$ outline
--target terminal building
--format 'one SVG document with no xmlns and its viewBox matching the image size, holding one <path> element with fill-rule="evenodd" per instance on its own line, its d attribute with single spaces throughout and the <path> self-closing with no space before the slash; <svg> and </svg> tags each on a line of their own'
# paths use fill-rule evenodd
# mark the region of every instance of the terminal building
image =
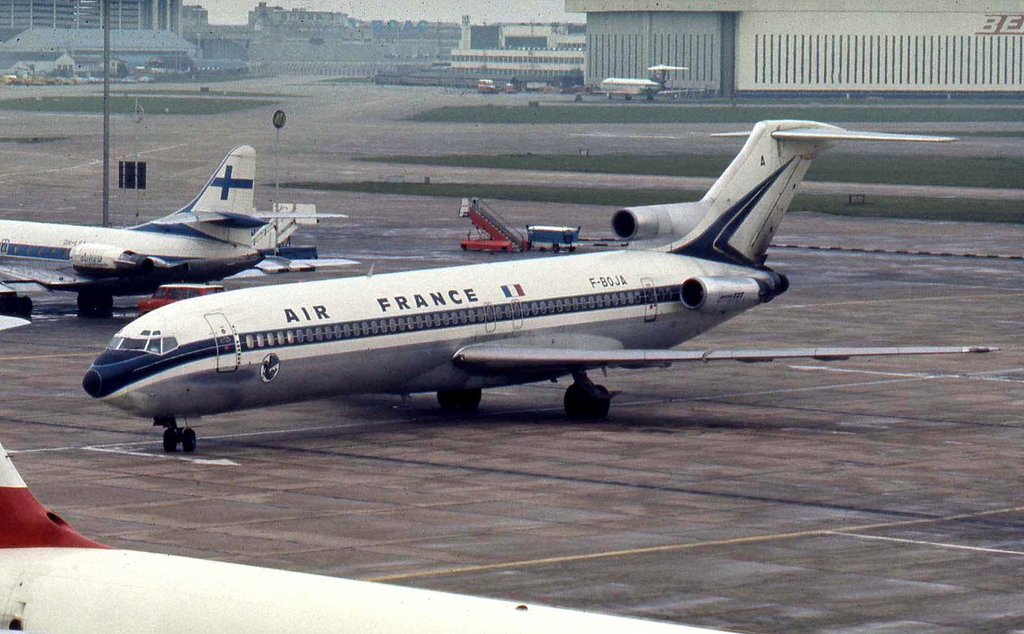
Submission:
<svg viewBox="0 0 1024 634">
<path fill-rule="evenodd" d="M 674 74 L 668 87 L 701 91 L 725 97 L 747 94 L 858 93 L 948 94 L 957 93 L 1024 93 L 1024 0 L 918 0 L 908 3 L 867 0 L 851 4 L 819 0 L 566 0 L 566 11 L 587 14 L 585 82 L 594 86 L 607 77 L 647 77 L 647 67 L 657 64 L 688 66 L 689 72 Z"/>
<path fill-rule="evenodd" d="M 483 78 L 562 83 L 581 83 L 585 64 L 586 28 L 583 24 L 512 24 L 474 25 L 464 16 L 459 46 L 451 51 L 451 68 L 454 73 Z"/>
</svg>

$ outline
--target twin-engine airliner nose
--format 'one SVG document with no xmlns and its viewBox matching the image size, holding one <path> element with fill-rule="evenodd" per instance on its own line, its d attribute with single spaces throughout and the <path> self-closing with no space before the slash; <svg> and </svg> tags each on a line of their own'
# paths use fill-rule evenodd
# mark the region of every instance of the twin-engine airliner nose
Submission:
<svg viewBox="0 0 1024 634">
<path fill-rule="evenodd" d="M 130 334 L 123 330 L 111 340 L 104 352 L 95 359 L 83 378 L 82 387 L 91 396 L 95 398 L 107 399 L 132 384 L 165 369 L 173 357 L 172 352 L 178 348 L 178 343 L 175 337 L 163 334 L 161 330 L 146 329 Z"/>
</svg>

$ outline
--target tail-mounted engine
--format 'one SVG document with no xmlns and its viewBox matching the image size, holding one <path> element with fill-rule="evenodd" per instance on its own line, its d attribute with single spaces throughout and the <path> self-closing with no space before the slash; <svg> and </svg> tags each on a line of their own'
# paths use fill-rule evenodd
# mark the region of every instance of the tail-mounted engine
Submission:
<svg viewBox="0 0 1024 634">
<path fill-rule="evenodd" d="M 787 277 L 770 271 L 763 277 L 695 277 L 684 281 L 681 290 L 681 301 L 688 309 L 714 313 L 727 313 L 746 309 L 770 301 L 787 290 L 789 285 Z"/>
<path fill-rule="evenodd" d="M 112 275 L 137 274 L 143 275 L 152 272 L 156 265 L 156 261 L 152 258 L 140 255 L 134 252 L 107 245 L 86 243 L 76 245 L 70 250 L 69 257 L 72 265 L 76 270 L 95 274 Z"/>
<path fill-rule="evenodd" d="M 706 206 L 699 202 L 644 206 L 621 209 L 614 213 L 611 220 L 612 228 L 618 239 L 634 241 L 684 236 L 697 226 L 706 213 Z"/>
</svg>

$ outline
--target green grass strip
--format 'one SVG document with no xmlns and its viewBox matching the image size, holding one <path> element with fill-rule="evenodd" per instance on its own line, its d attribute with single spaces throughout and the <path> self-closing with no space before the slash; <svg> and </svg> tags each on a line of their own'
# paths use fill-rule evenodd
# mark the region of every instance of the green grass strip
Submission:
<svg viewBox="0 0 1024 634">
<path fill-rule="evenodd" d="M 425 122 L 531 124 L 683 123 L 726 123 L 749 124 L 764 119 L 804 119 L 837 122 L 895 123 L 939 122 L 960 123 L 987 122 L 1024 122 L 1024 106 L 921 106 L 767 105 L 714 106 L 709 104 L 669 106 L 638 103 L 622 105 L 593 105 L 567 104 L 550 105 L 545 103 L 538 107 L 520 106 L 448 106 L 424 111 L 412 116 L 411 120 Z"/>
<path fill-rule="evenodd" d="M 176 115 L 207 115 L 231 112 L 263 106 L 275 105 L 273 101 L 249 99 L 235 99 L 201 98 L 129 97 L 111 97 L 110 109 L 112 113 L 127 114 L 133 112 L 136 98 L 147 115 L 171 114 Z M 101 96 L 77 96 L 73 97 L 48 97 L 36 98 L 28 97 L 0 100 L 0 110 L 9 110 L 57 113 L 71 112 L 78 113 L 93 113 L 102 112 L 103 101 Z"/>
<path fill-rule="evenodd" d="M 1024 186 L 1024 159 L 1009 158 L 921 157 L 887 157 L 880 161 L 877 157 L 845 155 L 826 155 L 816 158 L 809 174 L 809 180 L 821 182 L 870 183 L 1003 188 L 1015 189 Z M 599 156 L 518 154 L 514 155 L 457 155 L 370 157 L 363 160 L 397 163 L 544 171 L 701 177 L 718 177 L 732 160 L 733 155 L 607 155 Z"/>
<path fill-rule="evenodd" d="M 301 181 L 280 184 L 282 187 L 328 191 L 348 191 L 378 194 L 412 195 L 454 198 L 473 197 L 510 200 L 611 206 L 616 207 L 635 206 L 697 200 L 703 196 L 704 191 L 661 189 L 630 189 L 547 187 L 461 183 L 434 183 L 330 182 Z M 799 194 L 795 199 L 791 209 L 845 216 L 974 222 L 1024 223 L 1024 203 L 1018 201 L 878 196 L 869 196 L 865 205 L 849 205 L 846 196 Z"/>
</svg>

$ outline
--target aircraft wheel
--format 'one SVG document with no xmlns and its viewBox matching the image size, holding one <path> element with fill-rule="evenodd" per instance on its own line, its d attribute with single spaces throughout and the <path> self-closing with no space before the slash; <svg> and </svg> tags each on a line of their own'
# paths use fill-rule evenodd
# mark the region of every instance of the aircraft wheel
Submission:
<svg viewBox="0 0 1024 634">
<path fill-rule="evenodd" d="M 113 300 L 113 296 L 105 293 L 87 292 L 79 292 L 77 300 L 78 310 L 79 317 L 108 317 L 112 315 Z"/>
<path fill-rule="evenodd" d="M 606 388 L 600 384 L 593 387 L 601 394 L 595 397 L 588 393 L 586 389 L 578 383 L 573 382 L 566 391 L 563 401 L 565 412 L 570 419 L 579 420 L 598 420 L 606 418 L 609 411 L 611 398 Z"/>
<path fill-rule="evenodd" d="M 196 448 L 197 438 L 195 430 L 191 428 L 185 428 L 181 434 L 181 440 L 182 450 L 187 453 L 194 452 Z"/>
<path fill-rule="evenodd" d="M 469 412 L 474 411 L 478 408 L 482 395 L 481 389 L 458 390 L 437 391 L 437 400 L 443 410 L 449 412 Z"/>
<path fill-rule="evenodd" d="M 625 98 L 626 101 L 630 101 L 632 100 L 632 96 L 630 95 L 626 95 Z"/>
<path fill-rule="evenodd" d="M 177 450 L 178 438 L 177 430 L 168 426 L 163 433 L 163 448 L 165 452 L 172 453 Z"/>
</svg>

